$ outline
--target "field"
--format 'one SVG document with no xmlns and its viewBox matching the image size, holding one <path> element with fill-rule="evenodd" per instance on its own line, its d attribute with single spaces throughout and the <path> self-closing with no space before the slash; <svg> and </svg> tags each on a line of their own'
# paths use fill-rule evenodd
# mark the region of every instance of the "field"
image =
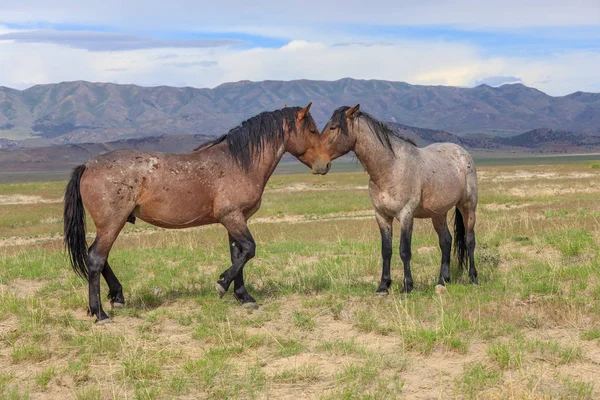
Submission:
<svg viewBox="0 0 600 400">
<path fill-rule="evenodd" d="M 571 164 L 481 166 L 476 256 L 481 284 L 474 286 L 453 266 L 453 282 L 442 296 L 434 291 L 441 261 L 436 235 L 429 221 L 417 221 L 413 241 L 413 274 L 416 288 L 410 295 L 400 295 L 402 272 L 395 227 L 392 294 L 384 298 L 373 296 L 380 277 L 380 240 L 366 188 L 368 176 L 361 172 L 333 172 L 324 177 L 302 174 L 274 176 L 270 181 L 259 212 L 249 225 L 257 242 L 257 256 L 245 267 L 247 286 L 262 307 L 255 312 L 241 308 L 229 294 L 219 300 L 213 286 L 220 272 L 230 266 L 226 231 L 220 225 L 170 232 L 140 222 L 126 227 L 111 254 L 111 264 L 124 287 L 126 308 L 110 311 L 113 323 L 97 327 L 86 314 L 87 284 L 73 274 L 61 245 L 63 182 L 0 184 L 0 399 L 154 399 L 177 398 L 304 399 L 390 399 L 399 398 L 442 399 L 600 399 L 600 163 L 579 161 Z"/>
</svg>

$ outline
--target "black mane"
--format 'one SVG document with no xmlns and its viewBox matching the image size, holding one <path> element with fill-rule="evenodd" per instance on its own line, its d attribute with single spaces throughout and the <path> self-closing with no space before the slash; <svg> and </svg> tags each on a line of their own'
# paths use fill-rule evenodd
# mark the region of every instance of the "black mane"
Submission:
<svg viewBox="0 0 600 400">
<path fill-rule="evenodd" d="M 296 133 L 296 128 L 295 119 L 296 113 L 302 109 L 301 107 L 286 107 L 282 109 L 259 114 L 243 122 L 238 126 L 232 129 L 226 134 L 210 142 L 203 144 L 193 151 L 197 151 L 206 149 L 226 141 L 228 145 L 229 152 L 237 163 L 246 171 L 250 168 L 254 161 L 260 159 L 266 145 L 279 142 L 284 139 L 284 125 L 286 122 L 292 133 Z M 304 123 L 309 124 L 309 118 L 304 118 Z"/>
<path fill-rule="evenodd" d="M 366 121 L 372 134 L 376 136 L 383 146 L 393 153 L 394 152 L 391 140 L 402 140 L 416 147 L 416 143 L 411 139 L 404 137 L 393 130 L 384 123 L 378 120 L 366 112 L 359 111 L 355 119 L 364 118 Z M 344 134 L 348 134 L 348 128 L 346 115 L 346 111 L 351 108 L 347 106 L 343 106 L 335 110 L 332 116 L 331 120 L 338 124 L 341 130 Z"/>
</svg>

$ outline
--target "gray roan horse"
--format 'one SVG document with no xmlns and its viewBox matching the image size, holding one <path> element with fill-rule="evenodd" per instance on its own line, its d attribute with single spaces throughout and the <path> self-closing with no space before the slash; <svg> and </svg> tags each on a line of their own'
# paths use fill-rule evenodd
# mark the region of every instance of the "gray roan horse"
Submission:
<svg viewBox="0 0 600 400">
<path fill-rule="evenodd" d="M 126 222 L 134 223 L 137 218 L 160 227 L 177 229 L 216 223 L 221 223 L 228 231 L 232 266 L 220 275 L 216 288 L 222 297 L 233 281 L 235 298 L 246 307 L 256 308 L 256 302 L 244 287 L 243 266 L 255 255 L 255 243 L 247 225 L 247 220 L 259 209 L 265 185 L 286 150 L 313 169 L 313 173 L 325 174 L 330 166 L 324 153 L 315 122 L 309 113 L 310 103 L 306 108 L 294 107 L 263 113 L 247 120 L 227 134 L 186 154 L 176 154 L 127 150 L 119 150 L 96 157 L 75 168 L 65 193 L 64 220 L 65 241 L 74 271 L 89 280 L 89 311 L 101 323 L 111 321 L 103 310 L 100 299 L 100 273 L 104 276 L 109 288 L 109 298 L 113 306 L 122 306 L 124 302 L 122 287 L 107 261 L 112 246 Z M 96 237 L 89 250 L 86 243 L 84 205 L 92 218 L 96 228 Z"/>
<path fill-rule="evenodd" d="M 472 282 L 477 283 L 477 273 L 474 262 L 476 209 L 478 197 L 476 167 L 469 153 L 460 146 L 450 143 L 433 144 L 419 149 L 414 142 L 398 135 L 385 125 L 368 114 L 360 111 L 357 104 L 354 108 L 342 107 L 336 110 L 322 132 L 321 141 L 332 160 L 352 150 L 370 176 L 369 191 L 382 237 L 382 254 L 383 262 L 381 282 L 376 292 L 386 294 L 391 284 L 390 263 L 392 252 L 392 225 L 394 217 L 400 221 L 400 254 L 404 267 L 404 283 L 403 292 L 410 292 L 414 286 L 410 267 L 413 218 L 431 218 L 439 239 L 439 243 L 442 253 L 441 269 L 438 284 L 443 286 L 450 281 L 450 258 L 452 239 L 447 223 L 447 213 L 455 205 L 455 251 L 461 268 L 469 261 L 469 275 Z"/>
</svg>

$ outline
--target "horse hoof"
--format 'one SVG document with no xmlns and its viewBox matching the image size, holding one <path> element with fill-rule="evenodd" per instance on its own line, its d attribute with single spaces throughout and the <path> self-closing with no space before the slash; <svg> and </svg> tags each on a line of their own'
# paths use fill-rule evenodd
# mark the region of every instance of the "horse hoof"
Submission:
<svg viewBox="0 0 600 400">
<path fill-rule="evenodd" d="M 112 302 L 111 301 L 111 305 L 113 309 L 121 309 L 125 307 L 124 303 Z"/>
<path fill-rule="evenodd" d="M 96 323 L 98 325 L 103 325 L 108 324 L 112 322 L 110 318 L 105 318 L 101 320 L 97 320 Z"/>
<path fill-rule="evenodd" d="M 226 291 L 219 283 L 215 283 L 217 284 L 215 286 L 219 296 L 221 298 L 225 295 Z"/>
<path fill-rule="evenodd" d="M 255 302 L 245 302 L 247 303 L 242 303 L 242 307 L 243 307 L 249 310 L 257 310 L 259 307 L 257 303 Z"/>
<path fill-rule="evenodd" d="M 438 284 L 435 287 L 435 292 L 439 295 L 443 295 L 443 294 L 447 293 L 447 288 L 445 286 Z"/>
<path fill-rule="evenodd" d="M 376 297 L 384 297 L 389 295 L 389 291 L 385 290 L 387 291 L 377 291 L 375 294 Z"/>
</svg>

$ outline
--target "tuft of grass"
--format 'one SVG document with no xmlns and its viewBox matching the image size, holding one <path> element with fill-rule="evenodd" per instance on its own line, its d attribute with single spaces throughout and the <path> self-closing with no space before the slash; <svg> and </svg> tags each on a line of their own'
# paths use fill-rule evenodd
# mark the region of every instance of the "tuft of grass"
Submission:
<svg viewBox="0 0 600 400">
<path fill-rule="evenodd" d="M 4 393 L 8 386 L 14 379 L 14 373 L 10 372 L 0 371 L 0 394 Z"/>
<path fill-rule="evenodd" d="M 78 390 L 76 393 L 76 399 L 79 400 L 100 400 L 101 398 L 101 393 L 99 388 L 95 385 L 90 385 Z"/>
<path fill-rule="evenodd" d="M 123 363 L 123 377 L 130 381 L 155 379 L 160 377 L 161 372 L 156 355 L 150 355 L 139 347 L 138 347 L 128 353 Z"/>
<path fill-rule="evenodd" d="M 387 357 L 376 354 L 370 354 L 359 363 L 352 363 L 348 365 L 340 372 L 336 376 L 336 388 L 324 398 L 329 399 L 392 399 L 401 397 L 403 387 L 403 383 L 398 374 L 407 366 L 405 360 L 396 361 Z M 388 371 L 384 376 L 381 371 Z"/>
<path fill-rule="evenodd" d="M 407 349 L 415 351 L 426 354 L 430 354 L 433 350 L 437 340 L 437 335 L 436 331 L 427 329 L 420 328 L 406 332 L 403 336 L 404 342 Z"/>
<path fill-rule="evenodd" d="M 594 240 L 592 235 L 589 231 L 570 229 L 566 231 L 561 231 L 549 234 L 547 238 L 547 243 L 558 249 L 566 257 L 574 257 L 580 255 L 585 249 L 592 248 L 594 244 Z"/>
<path fill-rule="evenodd" d="M 28 361 L 39 362 L 48 359 L 51 355 L 47 350 L 43 350 L 39 344 L 26 344 L 28 345 L 17 346 L 13 347 L 13 350 L 11 354 L 11 358 L 13 362 L 18 363 Z"/>
<path fill-rule="evenodd" d="M 189 379 L 186 377 L 177 375 L 173 376 L 169 382 L 168 386 L 171 391 L 174 395 L 179 396 L 187 393 L 189 384 Z"/>
<path fill-rule="evenodd" d="M 56 374 L 54 367 L 49 367 L 43 371 L 38 375 L 35 378 L 36 384 L 42 388 L 46 388 L 51 380 Z"/>
<path fill-rule="evenodd" d="M 514 241 L 523 245 L 529 245 L 533 244 L 533 242 L 529 236 L 517 235 L 518 236 L 514 236 L 513 239 Z"/>
<path fill-rule="evenodd" d="M 306 330 L 311 331 L 315 328 L 316 324 L 313 318 L 306 312 L 298 311 L 294 311 L 292 316 L 293 318 L 293 322 L 294 326 L 298 327 L 298 328 Z"/>
<path fill-rule="evenodd" d="M 320 379 L 321 371 L 317 366 L 313 365 L 305 365 L 297 368 L 286 369 L 274 375 L 271 379 L 275 382 L 290 384 L 303 383 L 312 383 L 317 381 Z"/>
<path fill-rule="evenodd" d="M 577 400 L 590 400 L 595 399 L 594 394 L 594 382 L 579 381 L 568 378 L 564 378 L 562 381 L 562 386 L 564 390 L 563 397 L 561 398 L 565 398 Z"/>
<path fill-rule="evenodd" d="M 503 370 L 510 369 L 517 369 L 522 366 L 523 358 L 523 350 L 521 346 L 517 344 L 500 343 L 496 343 L 487 348 L 487 355 Z"/>
<path fill-rule="evenodd" d="M 379 375 L 380 374 L 378 366 L 371 362 L 365 362 L 360 364 L 356 363 L 353 363 L 344 367 L 343 371 L 337 375 L 338 381 L 345 382 L 352 382 L 356 383 L 360 385 L 368 385 L 374 382 Z"/>
<path fill-rule="evenodd" d="M 392 332 L 392 328 L 385 326 L 381 325 L 375 316 L 371 313 L 365 310 L 360 310 L 356 315 L 354 325 L 359 331 L 368 333 L 369 332 L 373 332 L 377 333 L 381 335 L 387 335 Z"/>
<path fill-rule="evenodd" d="M 522 367 L 526 361 L 541 360 L 548 362 L 554 365 L 559 365 L 568 364 L 580 360 L 582 355 L 580 347 L 562 346 L 556 342 L 552 341 L 532 340 L 524 340 L 521 338 L 516 338 L 507 343 L 496 343 L 488 347 L 487 354 L 502 370 L 517 369 Z"/>
<path fill-rule="evenodd" d="M 278 338 L 277 343 L 278 344 L 277 355 L 281 357 L 288 357 L 293 356 L 299 354 L 306 349 L 306 346 L 300 341 L 296 339 L 290 338 L 291 339 L 283 338 Z"/>
<path fill-rule="evenodd" d="M 600 339 L 600 328 L 596 328 L 598 329 L 595 329 L 584 331 L 580 334 L 581 339 L 590 341 L 593 340 Z"/>
<path fill-rule="evenodd" d="M 78 360 L 69 360 L 66 370 L 67 373 L 72 376 L 73 380 L 78 384 L 82 383 L 88 380 L 90 376 L 89 368 L 90 356 L 85 356 Z"/>
<path fill-rule="evenodd" d="M 347 356 L 352 355 L 364 355 L 367 351 L 361 346 L 357 345 L 354 340 L 338 340 L 334 341 L 327 341 L 322 343 L 318 348 L 318 350 L 324 351 L 330 354 Z"/>
<path fill-rule="evenodd" d="M 242 347 L 232 346 L 234 347 L 221 346 L 210 349 L 203 358 L 189 361 L 183 366 L 183 371 L 195 377 L 198 383 L 201 387 L 214 388 L 219 380 L 226 380 L 229 361 L 230 357 L 237 355 L 243 351 Z"/>
<path fill-rule="evenodd" d="M 580 360 L 582 356 L 581 347 L 563 346 L 554 341 L 545 341 L 535 339 L 537 340 L 531 340 L 526 343 L 526 350 L 534 355 L 534 356 L 539 357 L 555 365 L 569 364 Z"/>
<path fill-rule="evenodd" d="M 495 385 L 500 381 L 502 375 L 500 372 L 485 366 L 483 363 L 478 362 L 476 363 L 468 364 L 464 366 L 464 372 L 462 378 L 459 382 L 458 385 L 466 397 L 470 399 L 474 399 L 479 398 L 479 396 L 482 391 Z"/>
<path fill-rule="evenodd" d="M 161 388 L 156 386 L 154 383 L 147 381 L 139 381 L 134 383 L 134 395 L 137 400 L 152 400 L 159 399 L 161 392 Z"/>
</svg>

